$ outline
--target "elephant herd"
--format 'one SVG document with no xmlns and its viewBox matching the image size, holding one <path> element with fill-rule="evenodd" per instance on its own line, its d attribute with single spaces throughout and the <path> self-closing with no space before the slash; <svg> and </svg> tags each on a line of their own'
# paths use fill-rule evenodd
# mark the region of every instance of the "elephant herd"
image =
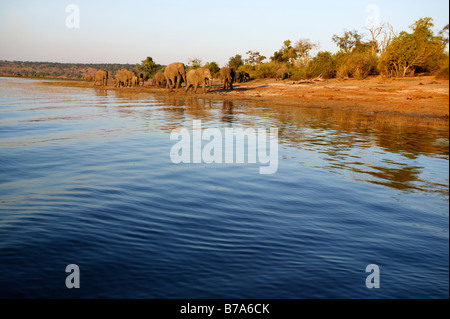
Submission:
<svg viewBox="0 0 450 319">
<path fill-rule="evenodd" d="M 205 93 L 207 85 L 211 91 L 213 78 L 209 69 L 207 68 L 200 68 L 189 70 L 187 73 L 184 63 L 171 63 L 162 71 L 157 72 L 153 79 L 153 85 L 161 87 L 165 87 L 171 90 L 180 88 L 183 82 L 185 83 L 185 91 L 187 92 L 192 87 L 194 88 L 194 92 L 196 92 L 198 87 L 202 86 Z M 223 90 L 233 90 L 233 82 L 244 82 L 250 79 L 249 74 L 243 71 L 236 71 L 232 68 L 224 67 L 220 69 L 220 76 L 223 83 Z"/>
<path fill-rule="evenodd" d="M 166 66 L 164 71 L 158 71 L 152 79 L 152 84 L 159 87 L 164 87 L 170 90 L 181 88 L 184 82 L 186 93 L 192 86 L 195 93 L 198 87 L 202 86 L 205 93 L 207 85 L 211 91 L 212 86 L 212 76 L 209 68 L 199 68 L 186 71 L 184 63 L 173 63 Z M 115 87 L 124 87 L 143 86 L 145 81 L 149 79 L 141 72 L 132 71 L 125 69 L 121 69 L 112 77 L 115 81 Z M 223 84 L 223 90 L 233 90 L 233 82 L 240 83 L 250 80 L 250 76 L 247 72 L 241 71 L 237 71 L 232 68 L 226 67 L 220 68 L 220 77 Z M 85 74 L 82 78 L 86 81 L 90 81 L 94 80 L 94 86 L 98 83 L 102 86 L 106 86 L 108 79 L 108 72 L 103 70 L 98 70 L 95 76 Z M 276 80 L 283 80 L 290 77 L 288 68 L 281 68 L 276 73 Z"/>
<path fill-rule="evenodd" d="M 98 70 L 95 75 L 84 74 L 82 78 L 86 81 L 94 81 L 94 85 L 98 85 L 96 84 L 98 83 L 103 86 L 105 86 L 107 85 L 108 75 L 108 71 Z"/>
<path fill-rule="evenodd" d="M 122 69 L 116 72 L 114 79 L 115 79 L 115 86 L 118 87 L 127 87 L 138 86 L 142 85 L 143 86 L 146 79 L 146 77 L 143 73 L 139 73 L 135 71 L 131 71 L 126 69 Z"/>
<path fill-rule="evenodd" d="M 146 76 L 142 73 L 137 73 L 139 72 L 132 71 L 125 69 L 121 69 L 112 77 L 115 81 L 115 87 L 127 87 L 143 85 L 145 80 L 147 80 Z M 107 85 L 109 74 L 109 72 L 102 70 L 98 70 L 95 75 L 83 74 L 83 80 L 88 81 L 94 81 L 94 85 L 108 86 Z"/>
<path fill-rule="evenodd" d="M 228 89 L 232 90 L 233 88 L 233 82 L 240 83 L 248 81 L 250 79 L 250 75 L 247 72 L 243 71 L 236 71 L 232 68 L 226 67 L 224 67 L 220 69 L 220 77 L 222 82 L 223 80 L 223 88 L 224 90 Z"/>
<path fill-rule="evenodd" d="M 185 65 L 182 63 L 171 63 L 162 71 L 157 72 L 153 78 L 152 84 L 156 86 L 168 88 L 170 90 L 180 88 L 184 82 L 185 84 L 185 90 L 187 93 L 192 86 L 195 93 L 200 85 L 203 87 L 203 91 L 206 92 L 207 85 L 211 91 L 213 79 L 210 70 L 207 68 L 199 68 L 186 71 Z M 222 68 L 220 71 L 221 77 L 224 82 L 224 89 L 232 89 L 232 84 L 235 80 L 236 72 L 230 68 Z M 239 79 L 240 82 L 250 78 L 248 74 L 243 72 Z"/>
</svg>

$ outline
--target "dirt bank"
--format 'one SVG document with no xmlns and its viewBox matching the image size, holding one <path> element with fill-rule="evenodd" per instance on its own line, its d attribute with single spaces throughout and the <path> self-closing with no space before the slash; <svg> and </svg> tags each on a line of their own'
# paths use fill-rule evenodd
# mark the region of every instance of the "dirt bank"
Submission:
<svg viewBox="0 0 450 319">
<path fill-rule="evenodd" d="M 196 93 L 186 93 L 181 89 L 170 92 L 165 89 L 155 87 L 146 82 L 143 87 L 123 88 L 115 88 L 112 80 L 107 87 L 94 86 L 94 82 L 68 81 L 42 82 L 47 85 L 78 87 L 93 87 L 97 89 L 120 90 L 131 92 L 151 92 L 159 94 L 167 94 L 183 96 L 187 95 L 213 99 L 253 101 L 260 103 L 268 103 L 274 105 L 298 106 L 349 111 L 394 114 L 402 114 L 410 116 L 422 116 L 426 117 L 448 119 L 449 115 L 449 81 L 436 79 L 431 76 L 398 79 L 385 79 L 378 77 L 362 80 L 341 80 L 335 79 L 319 81 L 312 83 L 286 80 L 281 82 L 273 79 L 262 79 L 254 80 L 244 83 L 236 83 L 233 91 L 225 91 L 221 89 L 219 80 L 214 80 L 213 90 L 204 94 L 202 88 Z"/>
</svg>

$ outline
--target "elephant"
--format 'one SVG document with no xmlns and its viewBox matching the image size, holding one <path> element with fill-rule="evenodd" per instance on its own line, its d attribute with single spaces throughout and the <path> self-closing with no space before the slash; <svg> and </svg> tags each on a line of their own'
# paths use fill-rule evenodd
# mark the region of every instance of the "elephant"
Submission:
<svg viewBox="0 0 450 319">
<path fill-rule="evenodd" d="M 165 76 L 163 72 L 159 71 L 155 74 L 155 75 L 153 79 L 155 85 L 159 87 L 166 87 L 167 81 Z"/>
<path fill-rule="evenodd" d="M 117 72 L 115 77 L 116 83 L 116 87 L 120 87 L 121 85 L 125 87 L 128 86 L 132 86 L 132 80 L 134 76 L 135 78 L 135 73 L 132 71 L 126 69 L 122 69 L 118 71 Z"/>
<path fill-rule="evenodd" d="M 83 80 L 88 81 L 88 82 L 94 80 L 94 76 L 86 74 L 83 75 Z"/>
<path fill-rule="evenodd" d="M 172 63 L 165 67 L 164 73 L 166 80 L 166 88 L 172 89 L 175 87 L 177 90 L 181 85 L 182 81 L 186 82 L 186 76 L 185 65 L 182 63 Z"/>
<path fill-rule="evenodd" d="M 106 71 L 102 70 L 98 70 L 95 76 L 95 80 L 94 85 L 96 85 L 99 81 L 101 86 L 105 86 L 107 85 L 108 73 Z"/>
<path fill-rule="evenodd" d="M 289 70 L 286 68 L 281 68 L 276 71 L 276 80 L 280 79 L 281 81 L 285 79 L 289 78 L 290 74 L 289 75 Z"/>
<path fill-rule="evenodd" d="M 194 69 L 187 72 L 186 77 L 186 92 L 189 90 L 190 86 L 194 86 L 194 92 L 196 92 L 199 85 L 203 85 L 203 92 L 206 92 L 206 89 L 207 81 L 209 81 L 209 91 L 211 90 L 212 86 L 212 78 L 210 70 L 207 68 L 197 68 L 199 69 Z"/>
<path fill-rule="evenodd" d="M 236 71 L 235 80 L 236 83 L 240 83 L 244 82 L 249 78 L 249 74 L 243 71 Z"/>
<path fill-rule="evenodd" d="M 118 71 L 117 72 L 115 76 L 115 85 L 116 87 L 127 86 L 128 84 L 128 77 L 127 70 L 123 69 L 122 69 Z"/>
<path fill-rule="evenodd" d="M 225 90 L 229 88 L 231 90 L 233 90 L 233 85 L 232 85 L 235 78 L 236 73 L 234 69 L 233 68 L 223 67 L 220 70 L 220 74 L 221 78 L 223 81 L 223 89 Z"/>
<path fill-rule="evenodd" d="M 243 79 L 243 76 L 242 71 L 236 71 L 235 76 L 235 82 L 237 83 L 241 83 Z"/>
<path fill-rule="evenodd" d="M 128 80 L 128 85 L 129 87 L 136 86 L 138 82 L 137 76 L 135 71 L 126 70 L 126 72 Z"/>
<path fill-rule="evenodd" d="M 139 81 L 137 76 L 135 75 L 133 75 L 131 79 L 131 86 L 138 86 Z"/>
<path fill-rule="evenodd" d="M 247 72 L 243 71 L 236 71 L 235 80 L 236 83 L 240 83 L 248 81 L 250 79 L 250 75 Z"/>
<path fill-rule="evenodd" d="M 138 79 L 138 86 L 144 86 L 145 81 L 149 80 L 148 79 L 148 76 L 145 74 L 141 72 L 137 75 Z"/>
</svg>

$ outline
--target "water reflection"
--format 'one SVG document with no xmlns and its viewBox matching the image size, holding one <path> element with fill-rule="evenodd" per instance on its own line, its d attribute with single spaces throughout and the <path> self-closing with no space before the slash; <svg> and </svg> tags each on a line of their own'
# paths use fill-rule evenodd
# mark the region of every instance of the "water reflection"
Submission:
<svg viewBox="0 0 450 319">
<path fill-rule="evenodd" d="M 207 100 L 193 97 L 181 97 L 167 95 L 155 97 L 158 104 L 163 105 L 163 120 L 160 124 L 159 129 L 167 131 L 186 125 L 194 119 L 200 119 L 204 125 L 211 125 L 235 123 L 240 126 L 259 127 L 277 126 L 279 130 L 279 138 L 281 145 L 293 147 L 309 154 L 299 159 L 299 164 L 327 170 L 349 176 L 356 180 L 382 185 L 404 191 L 412 192 L 416 191 L 437 192 L 448 197 L 448 179 L 436 181 L 428 181 L 422 176 L 426 164 L 419 159 L 425 156 L 447 159 L 449 154 L 448 121 L 434 119 L 418 118 L 381 114 L 361 114 L 319 109 L 308 109 L 296 107 L 271 106 L 240 102 Z"/>
<path fill-rule="evenodd" d="M 361 114 L 330 110 L 284 106 L 278 106 L 223 100 L 204 99 L 193 96 L 180 96 L 168 94 L 157 95 L 116 90 L 112 91 L 98 89 L 58 88 L 21 83 L 10 88 L 22 91 L 26 99 L 31 89 L 36 99 L 43 99 L 38 108 L 32 104 L 26 104 L 14 113 L 9 113 L 6 108 L 2 120 L 3 130 L 16 130 L 15 125 L 33 123 L 39 120 L 76 121 L 90 120 L 99 121 L 88 131 L 71 131 L 64 128 L 53 136 L 31 136 L 26 140 L 20 136 L 1 140 L 4 146 L 40 144 L 50 141 L 54 144 L 69 140 L 87 140 L 105 136 L 116 137 L 142 130 L 158 130 L 168 132 L 183 126 L 191 126 L 192 120 L 200 119 L 203 126 L 224 127 L 231 125 L 246 127 L 278 127 L 281 159 L 295 158 L 300 169 L 302 165 L 327 170 L 360 181 L 381 185 L 408 192 L 436 192 L 448 198 L 449 194 L 447 172 L 440 172 L 427 166 L 434 165 L 433 158 L 448 160 L 449 150 L 449 132 L 448 121 L 436 119 L 416 118 L 382 114 Z M 297 151 L 281 151 L 291 148 Z M 103 107 L 93 109 L 92 105 Z M 122 121 L 130 117 L 132 121 Z M 49 96 L 53 99 L 46 103 Z M 65 107 L 68 103 L 75 106 Z"/>
<path fill-rule="evenodd" d="M 104 97 L 108 96 L 108 90 L 102 89 L 96 89 L 95 92 L 96 96 Z"/>
<path fill-rule="evenodd" d="M 234 121 L 233 112 L 233 102 L 231 101 L 224 100 L 222 106 L 222 115 L 223 113 L 221 120 L 224 122 L 232 123 Z"/>
<path fill-rule="evenodd" d="M 250 103 L 201 99 L 193 97 L 180 97 L 168 95 L 164 96 L 155 96 L 154 104 L 163 106 L 155 110 L 159 112 L 163 111 L 170 121 L 178 126 L 187 120 L 200 119 L 205 122 L 219 122 L 230 123 L 239 119 L 239 125 L 253 126 L 261 124 L 278 126 L 279 136 L 284 143 L 301 148 L 312 145 L 328 147 L 319 151 L 326 152 L 330 157 L 337 156 L 344 151 L 357 147 L 368 148 L 376 146 L 387 152 L 399 153 L 410 159 L 414 159 L 421 155 L 439 155 L 448 158 L 449 152 L 449 139 L 448 120 L 432 119 L 379 114 L 361 114 L 319 109 L 292 107 L 258 105 Z M 130 102 L 143 100 L 141 95 L 117 91 L 116 97 L 125 98 Z M 134 108 L 129 112 L 138 114 L 143 112 L 138 108 Z M 131 102 L 128 106 L 137 106 Z"/>
</svg>

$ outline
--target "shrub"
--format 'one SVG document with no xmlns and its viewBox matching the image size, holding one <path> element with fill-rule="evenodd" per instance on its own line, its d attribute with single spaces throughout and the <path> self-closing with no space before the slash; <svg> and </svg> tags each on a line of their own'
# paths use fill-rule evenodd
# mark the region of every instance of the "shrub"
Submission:
<svg viewBox="0 0 450 319">
<path fill-rule="evenodd" d="M 291 76 L 289 77 L 294 81 L 298 81 L 307 78 L 307 74 L 306 69 L 305 67 L 293 67 L 289 68 Z"/>
<path fill-rule="evenodd" d="M 377 68 L 377 57 L 370 52 L 357 52 L 345 53 L 340 52 L 336 54 L 335 58 L 336 64 L 336 77 L 346 78 L 351 77 L 359 79 L 363 79 L 370 75 L 374 75 L 378 73 Z"/>
<path fill-rule="evenodd" d="M 306 68 L 306 77 L 311 78 L 316 77 L 322 75 L 323 78 L 331 78 L 335 77 L 336 73 L 336 67 L 335 62 L 333 56 L 330 52 L 326 51 L 325 52 L 321 51 L 312 59 L 311 59 Z"/>
<path fill-rule="evenodd" d="M 441 61 L 440 66 L 440 67 L 435 73 L 436 78 L 449 80 L 449 55 L 450 54 L 446 53 Z"/>
<path fill-rule="evenodd" d="M 257 78 L 275 78 L 276 76 L 276 71 L 283 66 L 275 62 L 268 62 L 255 66 L 255 70 L 253 72 L 253 76 Z"/>
</svg>

